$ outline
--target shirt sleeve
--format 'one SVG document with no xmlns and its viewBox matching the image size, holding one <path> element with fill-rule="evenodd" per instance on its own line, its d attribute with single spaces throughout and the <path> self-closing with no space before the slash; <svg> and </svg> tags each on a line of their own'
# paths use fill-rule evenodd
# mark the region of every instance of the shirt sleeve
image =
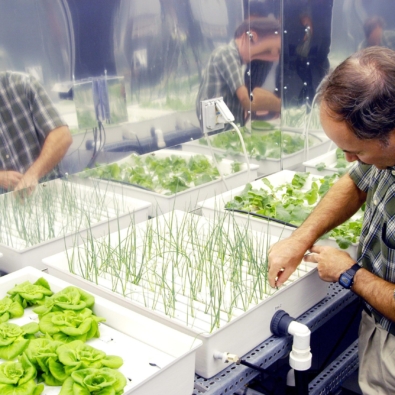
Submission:
<svg viewBox="0 0 395 395">
<path fill-rule="evenodd" d="M 66 125 L 47 93 L 39 82 L 33 77 L 30 75 L 26 85 L 26 92 L 30 105 L 32 113 L 32 118 L 36 128 L 39 132 L 46 136 L 54 129 Z"/>
<path fill-rule="evenodd" d="M 367 193 L 369 189 L 371 182 L 372 177 L 374 173 L 374 167 L 375 166 L 358 163 L 357 164 L 353 166 L 351 170 L 350 169 L 349 174 L 351 178 L 359 189 Z"/>
<path fill-rule="evenodd" d="M 238 88 L 244 85 L 244 77 L 241 65 L 237 58 L 226 53 L 222 53 L 218 58 L 216 63 L 217 71 L 221 76 L 228 86 L 230 91 L 235 94 Z"/>
</svg>

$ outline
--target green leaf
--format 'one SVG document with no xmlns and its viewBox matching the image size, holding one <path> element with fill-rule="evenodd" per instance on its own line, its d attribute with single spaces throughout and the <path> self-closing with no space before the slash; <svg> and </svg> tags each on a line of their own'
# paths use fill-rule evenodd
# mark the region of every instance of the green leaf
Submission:
<svg viewBox="0 0 395 395">
<path fill-rule="evenodd" d="M 33 322 L 26 324 L 22 326 L 21 327 L 25 334 L 36 334 L 39 330 L 39 326 L 37 323 Z"/>
<path fill-rule="evenodd" d="M 81 341 L 74 341 L 65 345 L 58 347 L 57 352 L 60 362 L 64 365 L 66 370 L 70 375 L 72 371 L 82 368 L 95 367 L 93 368 L 109 367 L 114 369 L 122 366 L 123 362 L 122 358 L 114 356 L 107 356 L 104 352 L 86 344 Z"/>
<path fill-rule="evenodd" d="M 94 392 L 101 395 L 103 390 L 112 389 L 116 393 L 123 390 L 127 383 L 126 379 L 123 374 L 116 370 L 105 368 L 97 369 L 91 368 L 74 371 L 71 375 L 72 380 L 83 388 L 87 389 L 90 394 Z"/>
<path fill-rule="evenodd" d="M 341 249 L 347 249 L 351 244 L 350 240 L 346 238 L 342 237 L 337 237 L 336 240 L 337 243 Z"/>
<path fill-rule="evenodd" d="M 24 312 L 23 306 L 17 301 L 13 301 L 10 297 L 7 296 L 0 300 L 0 322 L 5 322 L 9 320 L 7 319 L 14 318 L 15 318 L 23 316 Z"/>
<path fill-rule="evenodd" d="M 26 355 L 30 362 L 35 366 L 36 370 L 40 372 L 49 373 L 48 362 L 50 358 L 57 360 L 57 356 L 56 349 L 60 346 L 64 344 L 53 340 L 49 338 L 37 338 L 31 340 L 25 352 Z"/>
<path fill-rule="evenodd" d="M 40 277 L 34 284 L 35 285 L 37 285 L 47 289 L 50 291 L 51 291 L 50 285 L 49 284 L 45 278 L 44 277 Z"/>
<path fill-rule="evenodd" d="M 321 162 L 317 164 L 316 163 L 315 167 L 318 171 L 322 171 L 326 168 L 326 164 L 323 162 Z"/>
<path fill-rule="evenodd" d="M 34 380 L 36 373 L 35 369 L 24 354 L 19 361 L 11 361 L 0 364 L 0 390 L 3 394 L 8 392 L 13 394 L 12 389 L 18 391 L 14 393 L 28 394 L 32 394 L 35 385 Z M 26 392 L 18 392 L 23 388 Z M 34 383 L 32 388 L 31 383 Z"/>
<path fill-rule="evenodd" d="M 64 340 L 65 336 L 73 338 L 72 340 L 80 335 L 82 340 L 87 340 L 90 338 L 98 336 L 98 327 L 97 323 L 105 320 L 104 318 L 98 317 L 93 315 L 90 309 L 86 308 L 78 311 L 70 310 L 52 312 L 40 317 L 39 325 L 41 332 L 46 333 L 53 336 L 56 340 L 60 339 Z"/>
<path fill-rule="evenodd" d="M 12 344 L 0 347 L 0 358 L 6 360 L 10 360 L 14 359 L 20 355 L 21 355 L 24 350 L 25 350 L 29 343 L 29 340 L 25 339 L 21 337 L 12 342 Z"/>
<path fill-rule="evenodd" d="M 11 295 L 13 300 L 19 300 L 14 298 L 17 296 L 21 297 L 22 302 L 20 302 L 23 306 L 25 302 L 27 306 L 30 305 L 35 304 L 39 301 L 44 299 L 45 296 L 49 296 L 54 293 L 49 289 L 44 286 L 37 284 L 33 284 L 27 281 L 18 285 L 13 288 L 7 292 L 10 296 Z"/>
<path fill-rule="evenodd" d="M 300 189 L 301 188 L 303 187 L 310 173 L 306 172 L 307 173 L 296 173 L 293 178 L 291 182 L 292 185 Z"/>
<path fill-rule="evenodd" d="M 22 317 L 24 314 L 24 310 L 23 306 L 19 303 L 20 302 L 14 301 L 10 306 L 8 311 L 11 317 L 11 318 L 15 318 Z"/>
<path fill-rule="evenodd" d="M 33 309 L 34 312 L 40 316 L 48 313 L 52 311 L 73 310 L 81 310 L 85 308 L 89 308 L 93 307 L 94 303 L 94 297 L 81 289 L 73 286 L 70 286 L 65 288 L 61 291 L 49 297 L 45 298 L 44 302 L 39 306 Z"/>
<path fill-rule="evenodd" d="M 60 385 L 70 376 L 70 372 L 67 372 L 63 364 L 57 361 L 53 358 L 49 358 L 48 363 L 49 370 L 51 373 L 51 375 L 43 375 L 46 383 L 48 385 Z"/>
</svg>

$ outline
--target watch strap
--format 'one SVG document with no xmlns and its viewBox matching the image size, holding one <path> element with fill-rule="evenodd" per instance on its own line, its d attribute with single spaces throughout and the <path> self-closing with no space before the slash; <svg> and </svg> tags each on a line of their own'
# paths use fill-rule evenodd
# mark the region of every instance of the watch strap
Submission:
<svg viewBox="0 0 395 395">
<path fill-rule="evenodd" d="M 343 273 L 341 275 L 339 279 L 339 284 L 343 286 L 344 288 L 349 289 L 351 288 L 354 282 L 354 277 L 356 273 L 362 267 L 357 263 L 356 262 L 353 266 Z"/>
</svg>

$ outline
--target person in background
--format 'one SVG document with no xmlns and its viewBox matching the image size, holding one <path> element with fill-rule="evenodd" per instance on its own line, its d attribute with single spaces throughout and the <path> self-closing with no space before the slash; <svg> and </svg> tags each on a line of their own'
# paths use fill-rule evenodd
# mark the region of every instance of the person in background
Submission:
<svg viewBox="0 0 395 395">
<path fill-rule="evenodd" d="M 365 38 L 359 46 L 358 50 L 374 46 L 381 46 L 392 49 L 395 49 L 395 31 L 385 30 L 385 24 L 384 19 L 378 16 L 373 16 L 365 20 L 363 27 Z"/>
<path fill-rule="evenodd" d="M 236 30 L 234 38 L 229 44 L 221 46 L 214 50 L 210 57 L 202 78 L 196 101 L 196 113 L 201 122 L 201 101 L 221 96 L 234 116 L 236 122 L 243 126 L 247 115 L 248 111 L 256 112 L 260 110 L 279 113 L 281 108 L 281 100 L 271 92 L 258 87 L 249 93 L 244 81 L 244 71 L 243 66 L 255 59 L 274 61 L 279 60 L 281 44 L 280 24 L 273 18 L 257 18 L 250 21 L 244 21 Z"/>
<path fill-rule="evenodd" d="M 244 81 L 249 93 L 253 92 L 255 88 L 259 87 L 272 92 L 279 92 L 280 88 L 279 61 L 270 61 L 255 59 L 246 65 L 246 69 L 244 75 Z M 279 9 L 278 4 L 273 4 L 273 2 L 249 1 L 245 11 L 249 20 L 257 19 L 262 17 L 277 18 L 276 13 Z M 265 111 L 261 112 L 251 112 L 251 119 L 272 119 L 279 116 L 279 112 L 272 113 Z"/>
<path fill-rule="evenodd" d="M 328 192 L 305 222 L 289 238 L 272 245 L 268 257 L 270 285 L 274 287 L 283 284 L 302 260 L 316 263 L 321 280 L 340 283 L 343 287 L 350 289 L 362 299 L 363 309 L 359 332 L 359 383 L 363 394 L 395 394 L 395 388 L 395 97 L 395 51 L 375 46 L 357 52 L 341 63 L 323 82 L 318 93 L 321 123 L 326 134 L 345 154 L 347 161 L 356 163 Z M 314 245 L 317 239 L 355 214 L 364 202 L 366 206 L 356 262 L 347 252 L 331 247 Z"/>
<path fill-rule="evenodd" d="M 2 192 L 11 191 L 19 191 L 26 188 L 30 192 L 43 179 L 53 179 L 60 176 L 58 164 L 64 156 L 72 142 L 71 134 L 68 127 L 62 119 L 41 84 L 32 76 L 17 72 L 7 71 L 0 73 L 0 185 Z"/>
</svg>

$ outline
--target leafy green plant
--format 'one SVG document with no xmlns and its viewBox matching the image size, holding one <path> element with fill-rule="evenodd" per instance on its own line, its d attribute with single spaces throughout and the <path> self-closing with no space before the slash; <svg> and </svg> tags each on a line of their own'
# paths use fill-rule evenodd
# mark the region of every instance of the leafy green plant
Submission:
<svg viewBox="0 0 395 395">
<path fill-rule="evenodd" d="M 98 323 L 105 321 L 105 318 L 95 316 L 90 309 L 86 308 L 76 311 L 72 310 L 58 311 L 48 313 L 41 317 L 39 323 L 39 328 L 42 333 L 50 335 L 54 340 L 59 340 L 65 342 L 70 342 L 74 340 L 79 340 L 86 341 L 94 337 L 98 338 L 100 335 Z"/>
<path fill-rule="evenodd" d="M 268 158 L 279 159 L 282 153 L 287 155 L 304 149 L 305 141 L 302 134 L 298 133 L 275 131 L 264 131 L 252 129 L 252 134 L 246 132 L 245 126 L 241 131 L 248 156 L 257 160 Z M 226 150 L 225 156 L 236 156 L 242 154 L 242 147 L 238 135 L 233 129 L 210 137 L 211 146 Z M 198 143 L 208 145 L 206 138 L 201 138 Z M 310 139 L 310 146 L 315 141 Z"/>
<path fill-rule="evenodd" d="M 21 304 L 25 308 L 32 305 L 44 300 L 45 296 L 50 296 L 53 294 L 48 283 L 44 278 L 39 278 L 33 285 L 30 281 L 26 281 L 22 283 L 17 285 L 12 289 L 7 291 L 11 298 Z"/>
<path fill-rule="evenodd" d="M 77 287 L 69 286 L 58 292 L 49 297 L 46 297 L 44 301 L 40 301 L 40 306 L 34 308 L 33 311 L 40 316 L 42 316 L 52 311 L 77 310 L 81 310 L 85 308 L 92 308 L 94 304 L 94 297 L 88 293 Z"/>
<path fill-rule="evenodd" d="M 0 358 L 6 360 L 12 360 L 18 357 L 18 361 L 6 362 L 0 365 L 0 389 L 4 394 L 37 395 L 41 394 L 44 388 L 43 382 L 49 386 L 61 386 L 70 376 L 73 372 L 88 368 L 109 368 L 102 372 L 107 380 L 116 386 L 109 388 L 99 385 L 101 394 L 116 393 L 113 388 L 118 388 L 121 394 L 122 385 L 124 378 L 120 372 L 110 374 L 109 370 L 120 368 L 123 363 L 122 357 L 107 355 L 102 351 L 85 344 L 86 340 L 100 336 L 98 324 L 106 319 L 94 315 L 91 309 L 94 304 L 94 297 L 77 287 L 69 286 L 54 294 L 51 290 L 48 283 L 43 277 L 33 284 L 28 281 L 16 285 L 8 291 L 11 297 L 6 297 L 0 301 L 0 309 L 3 319 L 12 318 L 23 315 L 25 307 L 36 306 L 33 310 L 38 310 L 39 318 L 39 323 L 33 322 L 21 326 L 8 322 L 0 323 Z M 87 389 L 77 385 L 71 387 L 80 393 L 89 393 Z M 100 372 L 94 371 L 95 379 L 99 380 Z M 24 307 L 20 303 L 12 300 L 12 298 L 22 302 Z"/>
<path fill-rule="evenodd" d="M 290 183 L 286 182 L 274 188 L 266 177 L 261 180 L 266 188 L 254 189 L 251 184 L 247 184 L 242 192 L 226 203 L 225 208 L 229 210 L 235 210 L 247 213 L 256 213 L 268 219 L 272 218 L 280 221 L 285 224 L 300 226 L 312 211 L 317 203 L 339 177 L 338 174 L 317 179 L 312 182 L 310 189 L 302 190 L 310 173 L 296 173 Z M 361 218 L 349 220 L 330 232 L 324 237 L 333 237 L 341 249 L 347 249 L 351 244 L 357 242 L 361 231 L 362 221 L 362 215 Z"/>
<path fill-rule="evenodd" d="M 96 369 L 94 368 L 90 368 L 86 369 L 83 369 L 72 372 L 71 376 L 64 382 L 59 395 L 73 395 L 77 394 L 86 395 L 92 394 L 97 395 L 121 395 L 126 384 L 126 378 L 119 371 L 107 368 Z"/>
<path fill-rule="evenodd" d="M 44 385 L 35 383 L 36 371 L 34 367 L 27 358 L 25 354 L 23 354 L 18 361 L 11 361 L 0 364 L 0 392 L 5 395 L 40 395 L 44 389 Z"/>
<path fill-rule="evenodd" d="M 112 369 L 116 369 L 123 365 L 123 361 L 120 357 L 107 355 L 102 351 L 88 345 L 83 342 L 78 340 L 65 344 L 62 342 L 53 340 L 48 337 L 44 338 L 33 339 L 30 343 L 25 352 L 26 356 L 37 370 L 38 380 L 43 380 L 47 386 L 61 386 L 70 375 L 74 371 L 87 368 L 98 368 L 107 367 Z"/>
<path fill-rule="evenodd" d="M 0 302 L 0 323 L 8 321 L 11 318 L 15 318 L 23 316 L 24 312 L 24 308 L 23 307 L 19 302 L 15 301 L 14 301 L 9 297 L 4 297 Z"/>
<path fill-rule="evenodd" d="M 35 368 L 37 372 L 37 379 L 39 382 L 44 381 L 46 385 L 53 386 L 61 386 L 64 380 L 68 377 L 62 369 L 58 369 L 56 362 L 58 358 L 56 351 L 58 347 L 64 344 L 63 342 L 54 340 L 49 337 L 32 339 L 25 351 L 26 356 L 30 362 Z"/>
<path fill-rule="evenodd" d="M 77 340 L 67 344 L 64 344 L 57 348 L 56 353 L 61 364 L 63 364 L 66 375 L 70 375 L 73 371 L 88 368 L 100 368 L 105 367 L 113 369 L 117 369 L 123 365 L 123 361 L 121 357 L 107 355 L 102 351 L 88 345 L 81 341 Z"/>
<path fill-rule="evenodd" d="M 11 360 L 15 358 L 19 355 L 25 350 L 29 343 L 29 339 L 35 334 L 39 331 L 39 327 L 37 323 L 30 323 L 20 327 L 18 325 L 11 323 L 5 322 L 0 324 L 0 358 L 7 360 Z"/>
</svg>

